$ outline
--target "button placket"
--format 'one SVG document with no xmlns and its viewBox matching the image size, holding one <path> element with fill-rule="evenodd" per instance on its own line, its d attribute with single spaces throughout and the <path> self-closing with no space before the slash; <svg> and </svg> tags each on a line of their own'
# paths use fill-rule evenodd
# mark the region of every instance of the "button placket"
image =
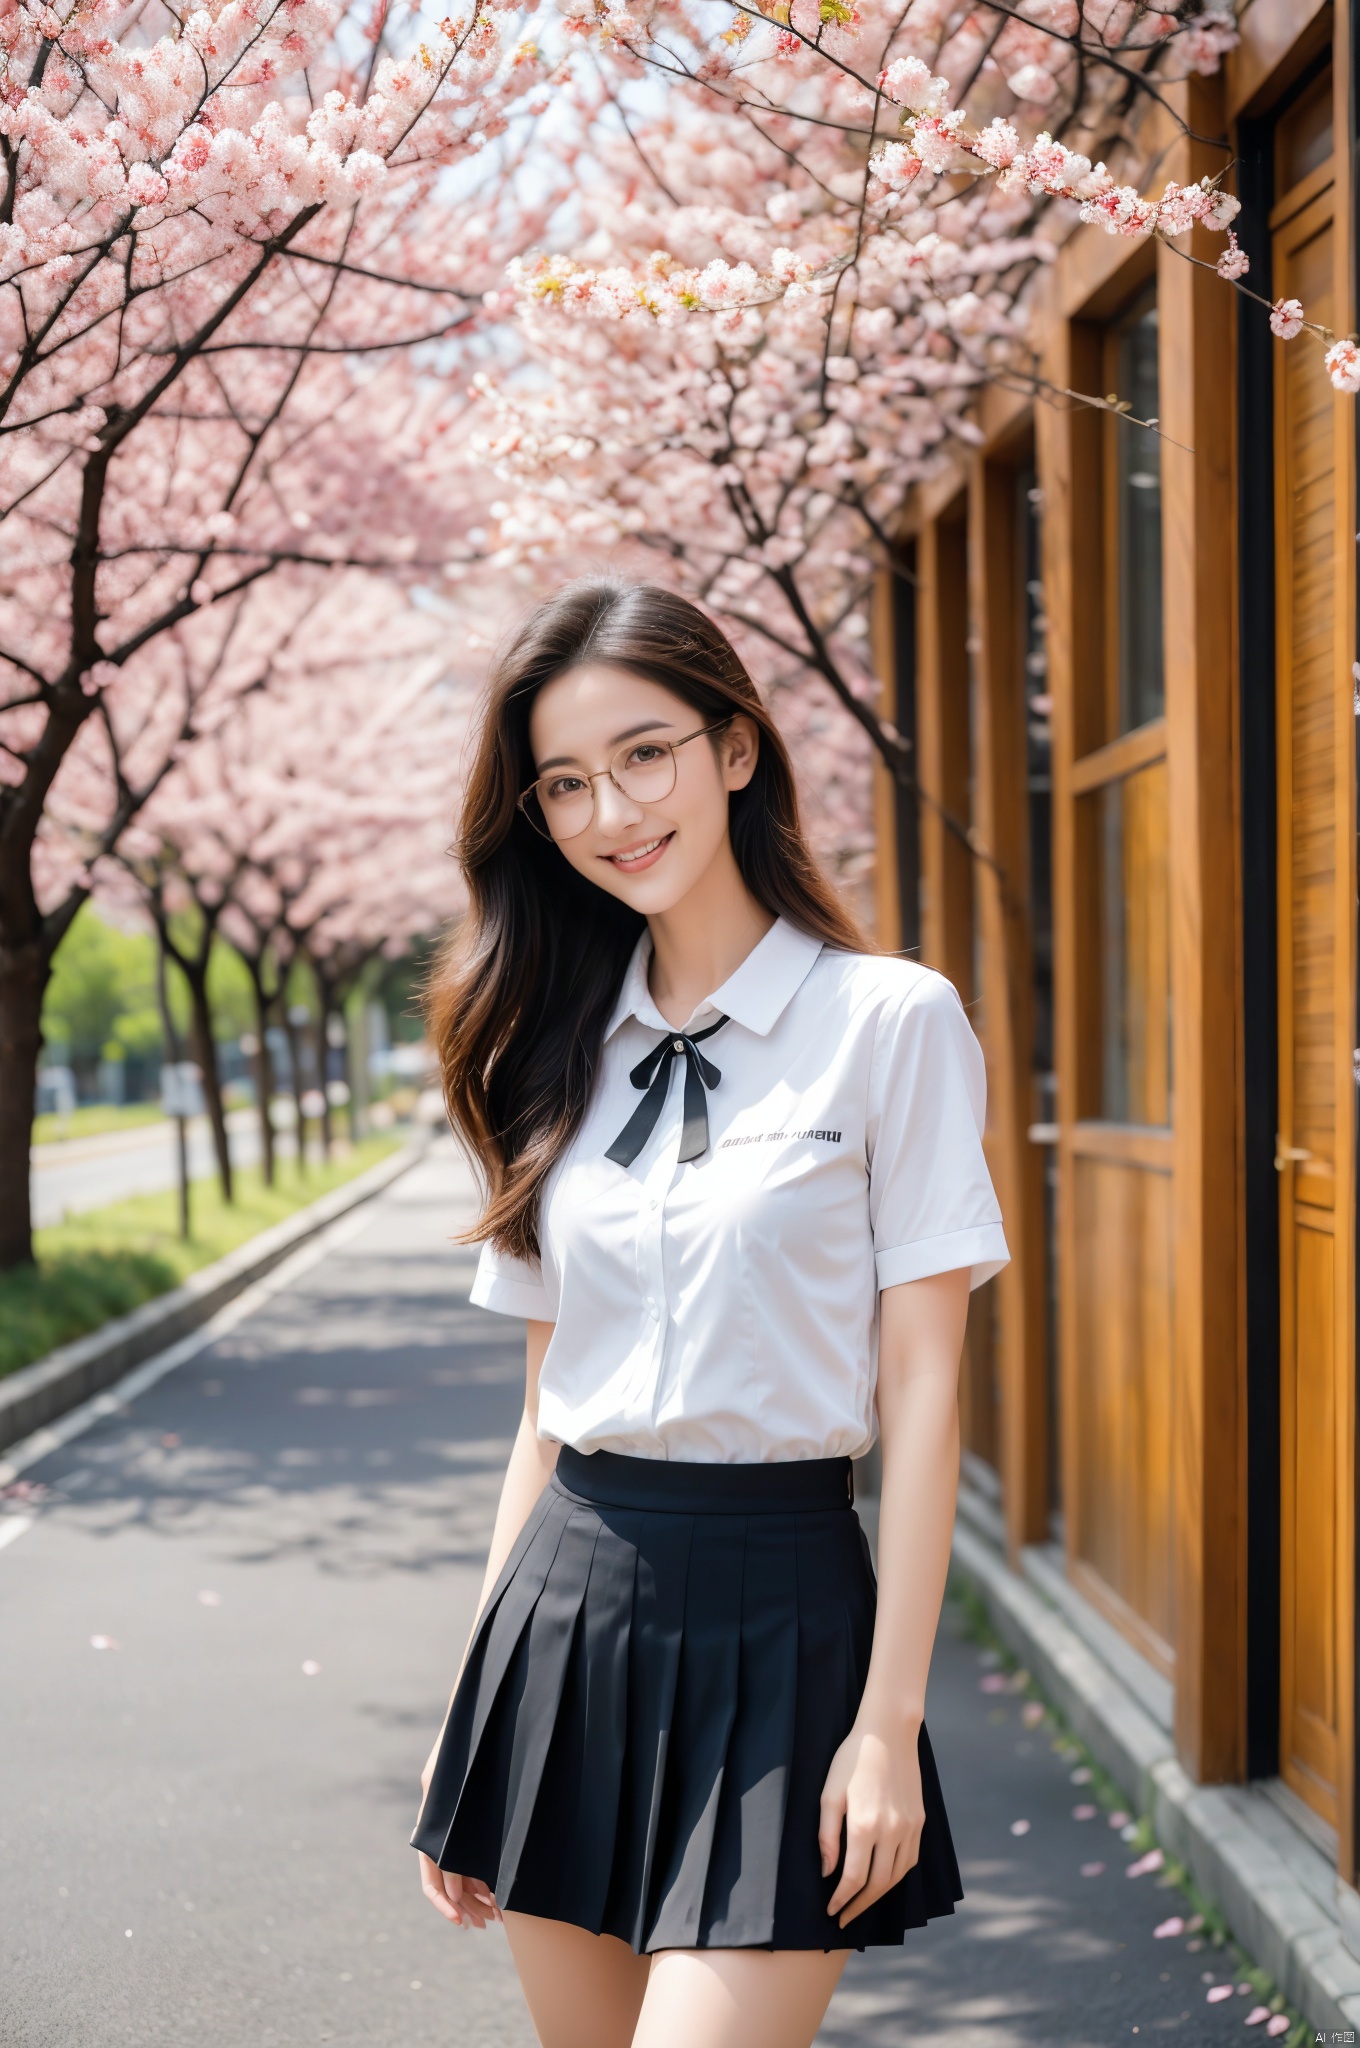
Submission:
<svg viewBox="0 0 1360 2048">
<path fill-rule="evenodd" d="M 643 1413 L 654 1414 L 665 1334 L 665 1301 L 662 1250 L 666 1198 L 678 1170 L 677 1158 L 683 1125 L 682 1091 L 673 1085 L 653 1139 L 654 1156 L 641 1184 L 634 1257 L 644 1327 L 640 1335 L 640 1367 L 631 1391 Z"/>
</svg>

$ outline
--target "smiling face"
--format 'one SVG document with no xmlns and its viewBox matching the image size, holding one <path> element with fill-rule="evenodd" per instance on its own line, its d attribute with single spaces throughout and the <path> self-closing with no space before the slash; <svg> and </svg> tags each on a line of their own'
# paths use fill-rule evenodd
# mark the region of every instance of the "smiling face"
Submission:
<svg viewBox="0 0 1360 2048">
<path fill-rule="evenodd" d="M 583 831 L 558 841 L 559 851 L 578 872 L 647 917 L 662 915 L 676 907 L 720 860 L 730 860 L 728 796 L 749 782 L 756 766 L 758 739 L 753 721 L 739 713 L 713 737 L 695 737 L 676 751 L 674 788 L 656 802 L 623 793 L 606 771 L 624 746 L 640 766 L 658 758 L 652 749 L 666 742 L 675 743 L 716 721 L 661 684 L 620 668 L 585 664 L 557 676 L 538 693 L 530 716 L 530 741 L 539 778 L 550 777 L 559 799 L 589 777 L 594 794 L 593 815 Z"/>
</svg>

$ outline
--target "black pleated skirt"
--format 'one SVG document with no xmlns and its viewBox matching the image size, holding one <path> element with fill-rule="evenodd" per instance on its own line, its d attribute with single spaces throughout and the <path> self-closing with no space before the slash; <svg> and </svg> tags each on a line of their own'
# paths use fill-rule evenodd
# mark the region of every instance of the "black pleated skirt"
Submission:
<svg viewBox="0 0 1360 2048">
<path fill-rule="evenodd" d="M 412 1842 L 442 1867 L 486 1882 L 501 1907 L 615 1935 L 639 1952 L 712 1946 L 826 1950 L 901 1943 L 906 1929 L 952 1912 L 963 1891 L 930 1743 L 923 1725 L 919 1750 L 926 1819 L 916 1866 L 844 1930 L 825 1911 L 838 1877 L 820 1874 L 819 1799 L 832 1756 L 852 1726 L 869 1664 L 877 1592 L 866 1540 L 852 1506 L 849 1459 L 750 1465 L 692 1465 L 562 1449 L 556 1471 L 526 1524 L 478 1622 Z"/>
</svg>

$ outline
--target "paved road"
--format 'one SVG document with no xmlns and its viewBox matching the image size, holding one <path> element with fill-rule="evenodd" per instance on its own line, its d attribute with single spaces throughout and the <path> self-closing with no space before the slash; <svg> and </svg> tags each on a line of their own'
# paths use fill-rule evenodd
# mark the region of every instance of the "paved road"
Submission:
<svg viewBox="0 0 1360 2048">
<path fill-rule="evenodd" d="M 7 2048 L 109 2048 L 118 2043 L 234 2048 L 332 2041 L 396 2048 L 534 2048 L 501 1936 L 451 1931 L 421 1901 L 407 1844 L 417 1774 L 468 1627 L 518 1397 L 521 1347 L 517 1327 L 466 1306 L 472 1256 L 447 1244 L 469 1201 L 450 1147 L 444 1146 L 298 1261 L 267 1301 L 153 1388 L 23 1476 L 47 1490 L 35 1507 L 10 1493 L 9 1516 L 36 1519 L 0 1552 L 0 2042 Z M 1095 2048 L 1163 2030 L 1189 2048 L 1240 2037 L 1246 1999 L 1207 2007 L 1201 1977 L 1213 1958 L 1150 1932 L 1177 1897 L 1121 1875 L 1129 1854 L 1100 1821 L 1076 1822 L 1067 1765 L 1020 1720 L 1020 1701 L 979 1690 L 986 1670 L 951 1605 L 936 1655 L 928 1708 L 969 1896 L 960 1911 L 894 1951 L 853 1959 L 821 2038 L 825 2048 Z"/>
<path fill-rule="evenodd" d="M 174 1123 L 164 1120 L 120 1131 L 46 1144 L 33 1149 L 31 1168 L 32 1204 L 37 1228 L 137 1195 L 161 1192 L 177 1185 L 178 1165 Z M 260 1155 L 258 1124 L 253 1110 L 232 1112 L 227 1121 L 232 1163 L 242 1167 L 256 1163 Z M 216 1171 L 211 1129 L 205 1116 L 190 1123 L 188 1152 L 190 1180 L 208 1177 Z M 291 1149 L 290 1133 L 282 1135 L 281 1146 Z"/>
</svg>

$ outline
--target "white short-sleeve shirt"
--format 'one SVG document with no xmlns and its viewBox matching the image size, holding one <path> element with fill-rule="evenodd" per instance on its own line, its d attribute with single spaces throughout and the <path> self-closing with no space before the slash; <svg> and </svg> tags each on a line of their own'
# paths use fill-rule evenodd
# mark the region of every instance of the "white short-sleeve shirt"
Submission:
<svg viewBox="0 0 1360 2048">
<path fill-rule="evenodd" d="M 702 1157 L 680 1164 L 685 1062 L 674 1059 L 664 1107 L 647 1143 L 627 1169 L 604 1156 L 642 1100 L 629 1073 L 671 1028 L 648 994 L 649 935 L 640 939 L 607 1030 L 598 1078 L 582 1126 L 546 1179 L 540 1215 L 541 1262 L 525 1263 L 484 1246 L 471 1298 L 475 1304 L 555 1325 L 539 1379 L 539 1435 L 583 1449 L 689 1462 L 759 1462 L 862 1454 L 876 1438 L 877 1294 L 896 1284 L 967 1266 L 975 1288 L 1008 1262 L 1000 1212 L 982 1152 L 985 1085 L 983 1055 L 952 985 L 936 973 L 901 960 L 835 951 L 781 919 L 683 1029 L 695 1033 L 724 1013 L 729 1021 L 699 1048 L 722 1075 L 706 1095 L 710 1145 Z"/>
</svg>

